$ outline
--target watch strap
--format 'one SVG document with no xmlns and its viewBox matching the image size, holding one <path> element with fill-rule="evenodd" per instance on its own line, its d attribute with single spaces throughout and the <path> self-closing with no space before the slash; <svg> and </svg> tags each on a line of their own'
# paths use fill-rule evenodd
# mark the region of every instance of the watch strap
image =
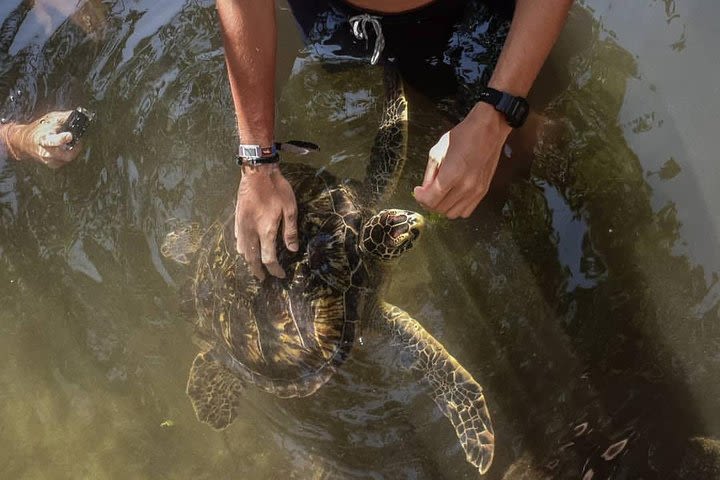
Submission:
<svg viewBox="0 0 720 480">
<path fill-rule="evenodd" d="M 253 166 L 271 164 L 278 163 L 280 160 L 280 156 L 278 152 L 276 152 L 271 155 L 264 157 L 243 157 L 239 155 L 236 156 L 236 160 L 238 165 L 248 165 Z"/>
<path fill-rule="evenodd" d="M 481 92 L 478 100 L 493 105 L 497 111 L 503 113 L 509 125 L 516 129 L 523 125 L 527 116 L 529 110 L 527 100 L 521 97 L 516 97 L 507 93 L 485 86 Z"/>
<path fill-rule="evenodd" d="M 484 87 L 481 91 L 479 100 L 492 105 L 497 106 L 501 101 L 503 94 L 503 92 L 497 90 L 489 87 Z"/>
<path fill-rule="evenodd" d="M 262 147 L 259 145 L 249 145 L 243 144 L 239 145 L 238 154 L 236 158 L 238 165 L 260 165 L 280 162 L 280 157 L 279 153 L 281 150 L 298 155 L 305 155 L 320 150 L 319 146 L 311 142 L 296 140 L 290 140 L 283 142 L 274 142 L 271 147 Z"/>
<path fill-rule="evenodd" d="M 277 153 L 276 145 L 275 144 L 265 147 L 260 145 L 244 144 L 240 144 L 238 148 L 238 156 L 249 159 L 256 158 L 269 157 Z"/>
<path fill-rule="evenodd" d="M 280 160 L 276 144 L 274 143 L 266 147 L 260 145 L 248 144 L 240 144 L 238 148 L 238 152 L 236 159 L 238 165 L 249 165 L 253 166 L 276 163 Z"/>
</svg>

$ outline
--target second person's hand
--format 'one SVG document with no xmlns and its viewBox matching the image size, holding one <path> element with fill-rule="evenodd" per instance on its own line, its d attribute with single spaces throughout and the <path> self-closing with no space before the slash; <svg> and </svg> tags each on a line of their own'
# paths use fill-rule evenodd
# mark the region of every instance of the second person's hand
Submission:
<svg viewBox="0 0 720 480">
<path fill-rule="evenodd" d="M 282 224 L 282 232 L 284 243 L 289 250 L 295 252 L 299 247 L 297 228 L 297 207 L 294 193 L 289 183 L 283 176 L 278 165 L 244 166 L 237 194 L 234 226 L 237 252 L 244 257 L 252 273 L 261 281 L 265 278 L 265 270 L 275 277 L 284 278 L 285 274 L 277 259 L 276 239 Z"/>
<path fill-rule="evenodd" d="M 511 128 L 493 107 L 484 103 L 478 103 L 466 118 L 443 136 L 431 149 L 422 185 L 414 188 L 415 199 L 426 209 L 445 215 L 451 219 L 469 217 L 487 193 L 498 163 L 502 147 L 510 132 Z"/>
<path fill-rule="evenodd" d="M 77 157 L 81 148 L 68 149 L 65 145 L 71 142 L 73 137 L 71 133 L 59 131 L 63 124 L 72 112 L 67 110 L 60 112 L 51 112 L 26 125 L 16 124 L 8 125 L 7 142 L 11 155 L 18 160 L 30 160 L 44 164 L 51 168 L 55 169 L 68 164 Z"/>
</svg>

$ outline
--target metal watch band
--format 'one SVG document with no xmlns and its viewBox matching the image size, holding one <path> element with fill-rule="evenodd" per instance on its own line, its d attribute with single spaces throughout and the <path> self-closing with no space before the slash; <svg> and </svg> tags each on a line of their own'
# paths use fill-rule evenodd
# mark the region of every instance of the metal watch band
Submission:
<svg viewBox="0 0 720 480">
<path fill-rule="evenodd" d="M 238 150 L 238 156 L 245 158 L 256 158 L 269 157 L 273 155 L 277 152 L 276 144 L 265 147 L 258 145 L 244 144 L 240 144 Z"/>
<path fill-rule="evenodd" d="M 278 152 L 274 151 L 273 155 L 261 157 L 246 157 L 239 155 L 236 156 L 236 160 L 238 165 L 248 165 L 253 166 L 269 164 L 278 163 L 280 160 L 280 156 Z"/>
</svg>

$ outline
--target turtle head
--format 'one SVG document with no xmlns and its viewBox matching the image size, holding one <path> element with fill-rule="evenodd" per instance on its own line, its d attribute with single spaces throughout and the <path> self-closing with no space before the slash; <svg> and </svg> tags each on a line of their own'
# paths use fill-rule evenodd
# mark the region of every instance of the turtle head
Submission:
<svg viewBox="0 0 720 480">
<path fill-rule="evenodd" d="M 368 220 L 363 227 L 361 244 L 364 250 L 376 257 L 383 260 L 392 260 L 398 257 L 403 253 L 413 247 L 424 226 L 424 219 L 421 214 L 411 211 L 396 209 L 387 209 L 379 212 Z"/>
</svg>

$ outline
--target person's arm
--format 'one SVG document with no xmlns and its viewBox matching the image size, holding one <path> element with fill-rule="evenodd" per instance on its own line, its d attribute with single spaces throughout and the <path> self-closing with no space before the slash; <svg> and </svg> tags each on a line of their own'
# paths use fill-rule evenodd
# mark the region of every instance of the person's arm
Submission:
<svg viewBox="0 0 720 480">
<path fill-rule="evenodd" d="M 416 200 L 426 208 L 444 214 L 449 218 L 468 217 L 486 194 L 498 163 L 502 147 L 512 129 L 507 123 L 503 115 L 487 103 L 478 102 L 464 120 L 444 135 L 430 151 L 423 184 L 414 190 Z M 564 25 L 572 0 L 517 0 L 510 31 L 488 86 L 518 96 L 526 97 L 528 93 Z"/>
<path fill-rule="evenodd" d="M 222 31 L 228 75 L 237 119 L 238 131 L 241 143 L 271 146 L 274 140 L 274 91 L 277 36 L 275 14 L 275 2 L 271 0 L 238 1 L 234 0 L 216 0 Z M 296 219 L 297 211 L 294 193 L 276 164 L 251 167 L 244 165 L 237 194 L 235 222 L 236 248 L 248 263 L 254 275 L 261 279 L 265 277 L 264 265 L 269 274 L 284 278 L 285 274 L 278 262 L 275 247 L 275 240 L 282 222 L 284 240 L 288 249 L 296 251 L 298 247 Z"/>
<path fill-rule="evenodd" d="M 19 161 L 33 161 L 44 164 L 51 168 L 58 168 L 65 165 L 75 159 L 80 151 L 80 147 L 69 150 L 65 148 L 66 144 L 72 141 L 72 134 L 68 132 L 57 132 L 71 113 L 69 110 L 62 112 L 51 112 L 28 124 L 9 123 L 0 125 L 0 145 L 4 145 L 8 155 L 11 159 Z"/>
</svg>

